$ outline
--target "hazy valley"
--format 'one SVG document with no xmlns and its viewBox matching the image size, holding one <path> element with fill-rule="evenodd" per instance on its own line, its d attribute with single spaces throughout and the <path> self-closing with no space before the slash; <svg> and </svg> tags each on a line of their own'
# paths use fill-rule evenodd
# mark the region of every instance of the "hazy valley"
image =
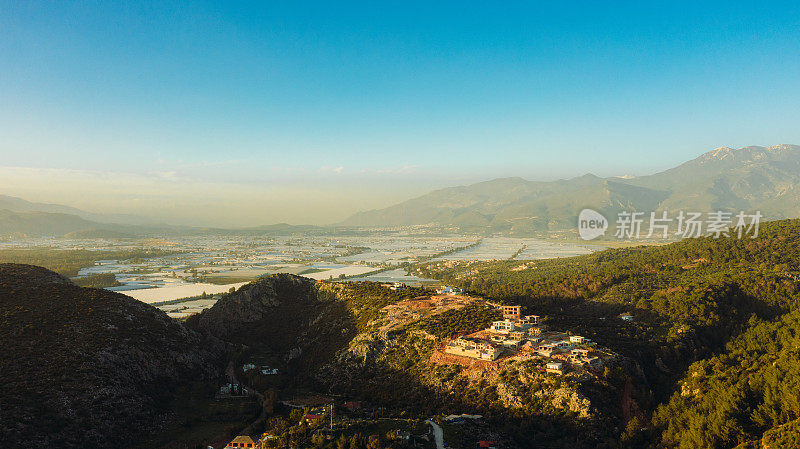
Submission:
<svg viewBox="0 0 800 449">
<path fill-rule="evenodd" d="M 1 2 L 0 25 L 0 449 L 800 449 L 800 32 L 800 2 L 51 2 Z"/>
<path fill-rule="evenodd" d="M 14 202 L 20 211 L 4 211 L 14 227 L 0 243 L 4 351 L 17 361 L 3 366 L 2 439 L 13 446 L 215 448 L 250 438 L 258 447 L 438 447 L 471 448 L 483 441 L 504 448 L 561 447 L 792 447 L 800 411 L 793 395 L 798 284 L 798 220 L 763 223 L 757 239 L 730 237 L 654 241 L 582 241 L 568 231 L 544 233 L 540 238 L 514 236 L 516 228 L 475 227 L 429 216 L 424 223 L 380 221 L 382 226 L 319 227 L 279 225 L 237 230 L 126 226 L 127 234 L 71 214 L 35 210 L 55 207 Z M 529 216 L 538 208 L 526 197 L 556 195 L 567 210 L 589 197 L 579 189 L 603 193 L 610 187 L 629 196 L 596 204 L 607 214 L 626 207 L 751 207 L 759 197 L 737 197 L 737 180 L 784 192 L 773 215 L 794 214 L 789 160 L 799 151 L 789 146 L 771 149 L 716 150 L 669 172 L 631 180 L 589 178 L 546 184 L 507 179 L 431 194 L 399 208 L 446 210 L 458 191 L 464 207 L 521 208 Z M 681 196 L 681 176 L 705 181 L 707 196 Z M 564 200 L 564 192 L 578 185 L 574 202 Z M 51 223 L 36 227 L 13 216 Z M 549 223 L 574 221 L 575 216 L 564 216 Z M 507 198 L 501 205 L 491 195 Z"/>
</svg>

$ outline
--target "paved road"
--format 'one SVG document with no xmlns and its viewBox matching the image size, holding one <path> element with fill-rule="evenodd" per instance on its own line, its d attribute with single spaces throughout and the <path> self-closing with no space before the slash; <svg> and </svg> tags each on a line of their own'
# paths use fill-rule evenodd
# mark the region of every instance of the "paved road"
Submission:
<svg viewBox="0 0 800 449">
<path fill-rule="evenodd" d="M 443 431 L 441 427 L 437 424 L 430 420 L 425 421 L 432 426 L 434 433 L 435 441 L 438 449 L 444 449 L 444 444 Z"/>
</svg>

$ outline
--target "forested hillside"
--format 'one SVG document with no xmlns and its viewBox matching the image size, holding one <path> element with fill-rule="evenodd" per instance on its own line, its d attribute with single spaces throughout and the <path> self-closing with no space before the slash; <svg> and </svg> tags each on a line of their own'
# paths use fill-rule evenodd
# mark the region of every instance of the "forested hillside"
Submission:
<svg viewBox="0 0 800 449">
<path fill-rule="evenodd" d="M 691 239 L 664 246 L 613 249 L 574 258 L 532 262 L 432 263 L 420 268 L 418 272 L 503 301 L 524 303 L 532 312 L 550 316 L 552 322 L 575 328 L 638 361 L 650 384 L 642 393 L 647 410 L 654 413 L 648 430 L 628 437 L 627 442 L 664 447 L 729 447 L 763 438 L 780 442 L 779 434 L 800 417 L 797 398 L 799 372 L 797 331 L 800 312 L 800 220 L 786 220 L 764 224 L 757 239 Z M 625 311 L 633 314 L 634 322 L 626 322 L 616 317 Z"/>
<path fill-rule="evenodd" d="M 285 378 L 253 379 L 266 391 L 273 390 L 282 398 L 311 391 L 364 401 L 390 416 L 420 419 L 454 412 L 485 414 L 488 432 L 506 441 L 506 448 L 526 448 L 531 441 L 539 441 L 558 448 L 615 448 L 613 426 L 619 424 L 621 413 L 616 397 L 630 377 L 621 373 L 631 371 L 628 360 L 615 361 L 607 373 L 596 379 L 555 378 L 544 373 L 544 362 L 540 360 L 510 361 L 492 368 L 463 366 L 451 361 L 436 361 L 436 348 L 453 336 L 482 329 L 498 318 L 498 312 L 480 299 L 468 306 L 451 305 L 441 310 L 429 308 L 413 313 L 398 304 L 428 297 L 432 292 L 413 288 L 394 291 L 373 282 L 319 283 L 297 276 L 282 274 L 263 278 L 223 297 L 214 307 L 186 320 L 187 327 L 221 337 L 228 342 L 246 346 L 237 363 L 260 359 L 288 374 Z M 448 441 L 452 448 L 470 449 L 478 439 L 465 438 L 464 444 Z M 286 433 L 286 429 L 272 429 L 268 431 Z"/>
</svg>

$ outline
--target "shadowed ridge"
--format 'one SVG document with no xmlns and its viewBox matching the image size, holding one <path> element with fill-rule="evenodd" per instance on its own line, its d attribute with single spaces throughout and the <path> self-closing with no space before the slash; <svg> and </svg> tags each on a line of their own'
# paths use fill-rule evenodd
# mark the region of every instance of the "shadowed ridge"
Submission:
<svg viewBox="0 0 800 449">
<path fill-rule="evenodd" d="M 177 398 L 175 391 L 191 383 L 206 382 L 215 384 L 224 364 L 224 344 L 189 330 L 159 310 L 121 294 L 104 290 L 79 287 L 53 272 L 31 265 L 0 264 L 0 352 L 5 360 L 0 365 L 0 439 L 5 447 L 112 448 L 129 447 L 162 427 L 170 415 L 169 403 Z"/>
</svg>

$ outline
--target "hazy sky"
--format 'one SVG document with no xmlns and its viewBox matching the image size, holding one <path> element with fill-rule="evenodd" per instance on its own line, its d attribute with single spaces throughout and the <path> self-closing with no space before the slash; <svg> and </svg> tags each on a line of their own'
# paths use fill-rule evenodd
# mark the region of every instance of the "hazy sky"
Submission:
<svg viewBox="0 0 800 449">
<path fill-rule="evenodd" d="M 673 166 L 716 147 L 800 143 L 800 2 L 411 2 L 151 2 L 0 2 L 0 192 L 38 201 L 59 202 L 94 211 L 133 212 L 182 223 L 241 225 L 275 222 L 332 222 L 360 209 L 380 207 L 435 188 L 505 176 L 550 179 L 592 172 L 600 175 L 645 174 Z"/>
</svg>

